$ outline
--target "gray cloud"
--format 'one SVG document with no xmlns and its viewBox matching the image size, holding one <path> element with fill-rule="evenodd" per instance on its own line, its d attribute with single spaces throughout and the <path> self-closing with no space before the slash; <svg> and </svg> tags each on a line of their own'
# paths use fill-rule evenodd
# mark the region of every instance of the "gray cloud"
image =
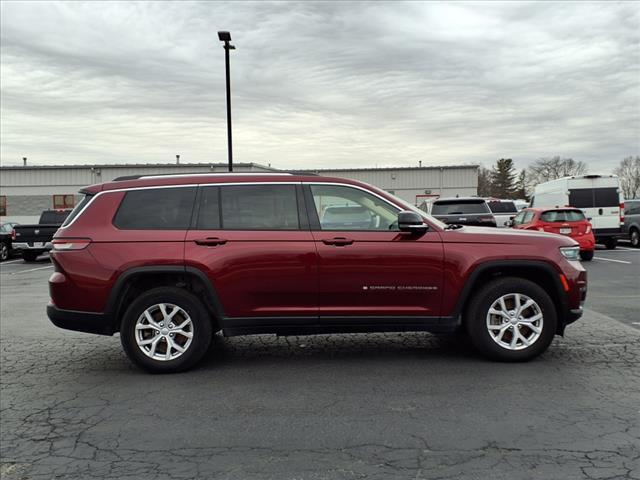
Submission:
<svg viewBox="0 0 640 480">
<path fill-rule="evenodd" d="M 308 2 L 290 3 L 238 2 L 78 3 L 2 2 L 1 35 L 1 160 L 8 166 L 26 155 L 37 164 L 171 161 L 176 152 L 186 161 L 225 161 L 226 153 L 223 52 L 215 31 L 229 29 L 238 48 L 232 55 L 234 146 L 237 161 L 269 163 L 284 168 L 427 164 L 486 163 L 507 155 L 522 166 L 539 157 L 557 154 L 587 161 L 592 171 L 609 171 L 622 157 L 640 154 L 640 11 L 636 3 L 560 3 Z"/>
</svg>

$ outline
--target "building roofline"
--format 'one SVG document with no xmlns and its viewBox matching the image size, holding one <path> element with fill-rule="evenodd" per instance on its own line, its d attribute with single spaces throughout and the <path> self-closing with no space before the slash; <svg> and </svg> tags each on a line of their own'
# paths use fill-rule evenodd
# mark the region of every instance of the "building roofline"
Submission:
<svg viewBox="0 0 640 480">
<path fill-rule="evenodd" d="M 227 167 L 228 163 L 219 163 L 207 162 L 205 163 L 137 163 L 115 164 L 79 164 L 57 165 L 28 165 L 24 166 L 20 165 L 4 166 L 0 166 L 1 170 L 25 170 L 36 169 L 41 170 L 56 169 L 67 169 L 82 168 L 87 169 L 94 168 L 125 168 L 148 167 L 169 167 L 173 168 L 198 167 Z M 275 168 L 253 162 L 242 162 L 238 163 L 234 163 L 234 167 L 257 167 L 277 172 L 279 170 Z"/>
<path fill-rule="evenodd" d="M 216 163 L 208 162 L 206 163 L 137 163 L 115 164 L 79 164 L 57 165 L 31 165 L 23 166 L 19 165 L 7 166 L 0 166 L 1 170 L 56 170 L 80 168 L 87 169 L 103 168 L 108 169 L 131 168 L 141 167 L 145 168 L 152 167 L 168 168 L 213 167 L 227 167 L 227 163 Z M 280 170 L 269 166 L 253 162 L 247 162 L 243 163 L 234 163 L 234 167 L 256 167 L 276 172 L 285 171 L 293 173 L 351 172 L 364 171 L 388 171 L 411 170 L 427 170 L 479 168 L 479 164 L 438 166 L 409 166 L 387 167 L 351 168 L 313 168 Z"/>
<path fill-rule="evenodd" d="M 300 170 L 288 170 L 291 172 L 311 172 L 315 173 L 330 172 L 341 172 L 364 171 L 387 171 L 410 170 L 429 170 L 452 169 L 479 168 L 480 164 L 471 164 L 467 165 L 436 166 L 410 166 L 388 167 L 351 168 L 326 168 L 316 169 L 312 168 Z"/>
</svg>

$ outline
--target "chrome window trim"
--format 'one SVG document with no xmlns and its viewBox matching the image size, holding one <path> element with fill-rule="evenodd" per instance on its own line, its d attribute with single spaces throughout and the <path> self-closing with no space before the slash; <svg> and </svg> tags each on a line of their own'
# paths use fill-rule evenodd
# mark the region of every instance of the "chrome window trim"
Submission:
<svg viewBox="0 0 640 480">
<path fill-rule="evenodd" d="M 175 188 L 227 186 L 256 185 L 275 185 L 279 184 L 286 185 L 332 185 L 348 187 L 357 189 L 369 194 L 373 195 L 391 207 L 398 210 L 398 212 L 403 210 L 401 207 L 391 202 L 374 191 L 365 188 L 358 185 L 338 182 L 289 181 L 265 181 L 263 182 L 226 182 L 198 184 L 170 185 L 165 185 L 121 188 L 117 189 L 103 190 L 93 195 L 91 199 L 68 225 L 59 229 L 59 231 L 63 231 L 72 225 L 79 219 L 98 197 L 105 194 L 141 190 Z M 168 178 L 165 176 L 158 176 L 158 178 Z"/>
</svg>

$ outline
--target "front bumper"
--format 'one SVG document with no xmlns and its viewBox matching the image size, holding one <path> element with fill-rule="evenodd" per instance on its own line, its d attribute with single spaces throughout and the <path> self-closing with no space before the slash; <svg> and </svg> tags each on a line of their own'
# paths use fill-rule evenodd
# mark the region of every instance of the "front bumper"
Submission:
<svg viewBox="0 0 640 480">
<path fill-rule="evenodd" d="M 114 331 L 112 322 L 108 316 L 102 313 L 86 312 L 60 309 L 51 303 L 47 305 L 47 315 L 53 324 L 60 328 L 76 331 L 106 335 L 113 335 Z"/>
</svg>

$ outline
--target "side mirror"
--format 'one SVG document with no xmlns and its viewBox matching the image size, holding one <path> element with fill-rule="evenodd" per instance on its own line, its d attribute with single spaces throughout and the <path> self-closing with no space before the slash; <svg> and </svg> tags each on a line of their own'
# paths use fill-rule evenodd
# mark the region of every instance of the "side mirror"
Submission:
<svg viewBox="0 0 640 480">
<path fill-rule="evenodd" d="M 587 219 L 590 223 L 592 221 L 592 217 L 588 217 Z"/>
<path fill-rule="evenodd" d="M 398 227 L 401 232 L 408 232 L 416 234 L 423 234 L 428 230 L 429 226 L 425 224 L 423 219 L 420 215 L 415 212 L 411 211 L 402 211 L 398 213 Z"/>
</svg>

